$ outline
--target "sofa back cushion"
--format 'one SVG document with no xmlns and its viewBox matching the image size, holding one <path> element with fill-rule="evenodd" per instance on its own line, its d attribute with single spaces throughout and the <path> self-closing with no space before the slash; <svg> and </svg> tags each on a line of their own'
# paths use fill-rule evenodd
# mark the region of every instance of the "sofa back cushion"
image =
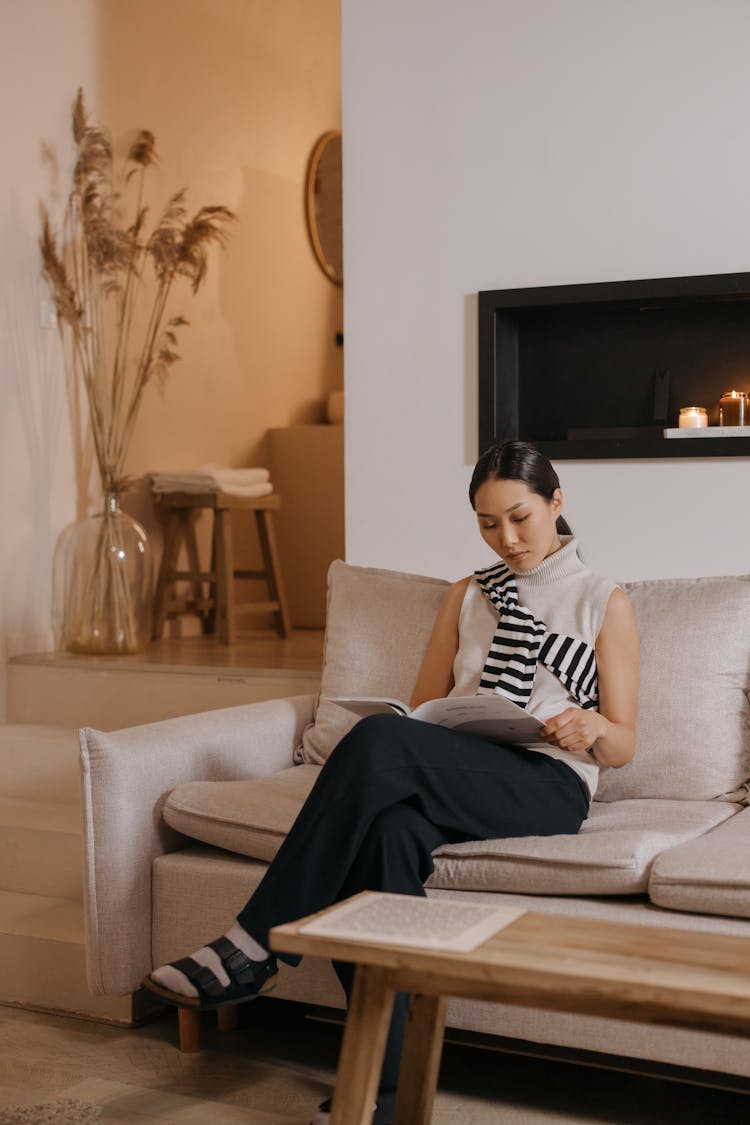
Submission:
<svg viewBox="0 0 750 1125">
<path fill-rule="evenodd" d="M 750 576 L 623 582 L 635 610 L 641 642 L 641 669 L 636 756 L 622 769 L 602 770 L 597 800 L 612 801 L 623 799 L 705 800 L 737 794 L 750 777 Z M 358 567 L 337 561 L 330 567 L 326 637 L 321 689 L 313 724 L 306 730 L 295 760 L 321 765 L 341 738 L 357 719 L 329 701 L 328 697 L 349 695 L 410 697 L 437 610 L 449 585 L 443 580 L 378 569 Z"/>
<path fill-rule="evenodd" d="M 637 728 L 637 751 L 631 762 L 619 769 L 603 770 L 597 794 L 597 801 L 643 798 L 702 800 L 729 795 L 740 789 L 750 776 L 750 577 L 697 578 L 623 583 L 635 609 L 641 643 L 641 671 Z"/>
<path fill-rule="evenodd" d="M 339 741 L 357 721 L 356 717 L 328 700 L 330 696 L 387 696 L 409 701 L 436 615 L 449 584 L 444 580 L 379 569 L 353 566 L 337 560 L 329 568 L 324 662 L 314 722 L 304 733 L 302 745 L 295 756 L 298 762 L 322 764 Z"/>
</svg>

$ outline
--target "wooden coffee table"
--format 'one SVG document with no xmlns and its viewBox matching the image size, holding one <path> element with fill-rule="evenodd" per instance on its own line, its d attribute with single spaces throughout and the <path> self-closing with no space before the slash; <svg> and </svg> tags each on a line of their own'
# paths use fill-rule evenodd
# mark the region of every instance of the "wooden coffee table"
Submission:
<svg viewBox="0 0 750 1125">
<path fill-rule="evenodd" d="M 470 953 L 437 951 L 301 933 L 299 928 L 318 915 L 273 928 L 270 937 L 272 950 L 349 961 L 357 966 L 342 1045 L 332 1111 L 332 1125 L 370 1125 L 395 992 L 411 993 L 411 1010 L 405 1038 L 396 1110 L 396 1125 L 425 1125 L 430 1121 L 441 1054 L 447 997 L 453 996 L 733 1034 L 750 1035 L 750 941 L 739 937 L 527 912 Z"/>
</svg>

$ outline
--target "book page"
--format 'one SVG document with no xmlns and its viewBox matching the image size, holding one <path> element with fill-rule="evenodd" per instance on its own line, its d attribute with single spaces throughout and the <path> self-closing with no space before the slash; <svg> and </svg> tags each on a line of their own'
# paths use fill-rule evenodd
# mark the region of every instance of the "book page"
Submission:
<svg viewBox="0 0 750 1125">
<path fill-rule="evenodd" d="M 491 906 L 472 902 L 376 892 L 370 892 L 353 900 L 331 908 L 322 916 L 300 927 L 300 932 L 377 944 L 389 944 L 466 952 L 471 951 L 526 912 L 523 908 L 512 906 Z"/>
</svg>

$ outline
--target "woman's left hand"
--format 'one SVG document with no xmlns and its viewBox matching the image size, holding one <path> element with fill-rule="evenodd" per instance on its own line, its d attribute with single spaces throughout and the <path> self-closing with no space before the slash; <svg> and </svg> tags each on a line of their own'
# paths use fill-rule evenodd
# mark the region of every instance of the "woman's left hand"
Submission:
<svg viewBox="0 0 750 1125">
<path fill-rule="evenodd" d="M 570 707 L 557 715 L 546 720 L 541 735 L 544 740 L 566 751 L 575 752 L 585 751 L 592 747 L 597 740 L 606 734 L 609 721 L 597 711 Z"/>
</svg>

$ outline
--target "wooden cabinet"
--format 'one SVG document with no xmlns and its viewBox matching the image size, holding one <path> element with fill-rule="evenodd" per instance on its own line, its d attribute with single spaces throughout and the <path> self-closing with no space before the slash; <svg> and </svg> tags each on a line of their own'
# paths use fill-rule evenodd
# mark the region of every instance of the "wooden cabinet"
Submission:
<svg viewBox="0 0 750 1125">
<path fill-rule="evenodd" d="M 281 565 L 292 626 L 323 628 L 326 614 L 326 578 L 329 565 L 335 558 L 344 558 L 344 426 L 328 425 L 299 425 L 269 430 L 270 468 L 275 491 L 281 495 L 281 509 L 274 515 Z"/>
</svg>

